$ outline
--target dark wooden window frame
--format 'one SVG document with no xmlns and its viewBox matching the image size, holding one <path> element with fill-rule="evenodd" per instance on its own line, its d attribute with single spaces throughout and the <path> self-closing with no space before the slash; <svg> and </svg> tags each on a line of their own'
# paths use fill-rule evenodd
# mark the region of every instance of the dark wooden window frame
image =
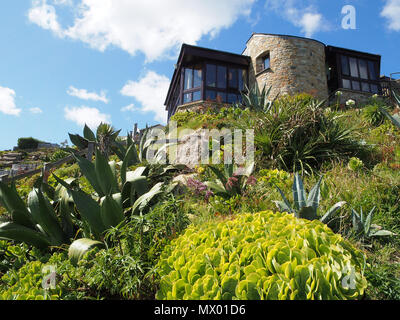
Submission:
<svg viewBox="0 0 400 320">
<path fill-rule="evenodd" d="M 219 61 L 211 60 L 207 59 L 203 61 L 203 90 L 202 94 L 203 100 L 206 100 L 206 91 L 222 92 L 226 94 L 226 101 L 222 101 L 225 103 L 228 103 L 228 94 L 235 94 L 239 96 L 245 89 L 245 87 L 248 83 L 248 79 L 249 75 L 248 73 L 248 69 L 240 65 L 235 64 L 231 63 L 226 63 Z M 229 86 L 229 79 L 228 75 L 230 69 L 234 69 L 243 71 L 244 69 L 246 72 L 246 77 L 243 82 L 243 90 L 239 90 L 239 73 L 237 80 L 237 88 L 233 88 Z M 211 64 L 216 66 L 216 87 L 206 86 L 207 76 L 207 67 L 206 69 L 207 64 Z M 218 72 L 218 66 L 227 67 L 226 85 L 225 89 L 217 87 L 218 80 L 217 76 Z"/>
<path fill-rule="evenodd" d="M 182 101 L 182 104 L 186 104 L 194 102 L 201 101 L 203 97 L 202 92 L 203 92 L 204 80 L 204 64 L 202 63 L 194 63 L 193 65 L 189 65 L 182 68 L 181 75 L 181 88 L 180 101 Z M 195 87 L 187 89 L 184 89 L 185 81 L 185 70 L 191 68 L 192 70 L 192 84 L 194 87 L 194 74 L 195 70 L 199 70 L 194 68 L 195 65 L 201 65 L 202 76 L 199 87 Z M 199 91 L 200 93 L 200 99 L 198 100 L 193 101 L 193 96 L 191 101 L 184 103 L 184 95 L 187 94 L 194 94 L 192 93 L 197 92 Z"/>
<path fill-rule="evenodd" d="M 379 63 L 375 60 L 365 56 L 357 56 L 357 55 L 340 52 L 341 53 L 337 53 L 337 57 L 338 75 L 339 88 L 345 89 L 343 85 L 343 80 L 350 80 L 351 90 L 366 93 L 373 93 L 371 85 L 376 85 L 378 89 L 378 93 L 380 93 L 380 89 L 379 74 L 377 74 L 379 71 Z M 368 75 L 368 79 L 363 79 L 360 75 L 360 71 L 359 60 L 363 60 L 366 61 L 367 71 Z M 357 70 L 359 77 L 355 77 L 351 76 L 350 58 L 355 58 L 357 62 Z M 344 75 L 342 67 L 342 56 L 346 57 L 348 69 L 349 69 L 349 75 Z M 369 62 L 373 62 L 375 71 L 376 79 L 378 80 L 371 80 L 371 72 Z M 369 84 L 370 91 L 362 91 L 362 82 Z M 360 83 L 360 90 L 353 89 L 353 81 L 356 81 Z"/>
</svg>

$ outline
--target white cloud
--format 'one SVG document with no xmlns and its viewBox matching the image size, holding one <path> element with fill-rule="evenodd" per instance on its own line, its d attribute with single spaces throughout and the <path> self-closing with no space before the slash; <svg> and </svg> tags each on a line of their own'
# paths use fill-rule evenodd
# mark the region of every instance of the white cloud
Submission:
<svg viewBox="0 0 400 320">
<path fill-rule="evenodd" d="M 326 22 L 324 18 L 313 5 L 305 5 L 304 1 L 284 0 L 267 0 L 266 4 L 266 8 L 271 10 L 283 17 L 295 26 L 301 29 L 301 32 L 307 37 L 311 37 L 318 31 L 325 31 L 329 29 L 327 21 Z M 307 3 L 310 1 L 306 1 Z"/>
<path fill-rule="evenodd" d="M 121 94 L 127 96 L 134 97 L 141 105 L 140 111 L 147 112 L 151 112 L 155 113 L 155 120 L 165 124 L 167 120 L 167 113 L 165 110 L 164 102 L 169 88 L 170 80 L 166 76 L 160 75 L 153 71 L 149 71 L 146 75 L 136 82 L 132 81 L 128 81 L 125 86 L 121 90 Z"/>
<path fill-rule="evenodd" d="M 44 112 L 39 108 L 37 107 L 32 107 L 34 108 L 30 108 L 29 111 L 34 114 L 40 114 Z"/>
<path fill-rule="evenodd" d="M 57 15 L 54 6 L 47 4 L 46 0 L 34 0 L 32 8 L 28 11 L 28 17 L 30 21 L 36 24 L 44 29 L 54 32 L 57 36 L 62 37 L 64 36 L 63 31 L 57 19 Z"/>
<path fill-rule="evenodd" d="M 78 89 L 72 86 L 71 85 L 67 91 L 69 95 L 77 97 L 81 99 L 86 100 L 101 101 L 107 104 L 108 100 L 106 96 L 106 93 L 102 90 L 100 94 L 98 94 L 94 92 L 89 92 L 85 89 Z"/>
<path fill-rule="evenodd" d="M 133 111 L 138 111 L 138 109 L 133 105 L 135 104 L 132 104 L 128 105 L 122 108 L 121 109 L 122 112 Z"/>
<path fill-rule="evenodd" d="M 95 108 L 91 108 L 86 106 L 79 107 L 64 107 L 64 115 L 66 119 L 74 122 L 80 126 L 84 126 L 86 123 L 90 128 L 94 129 L 101 123 L 111 123 L 111 116 L 107 114 L 101 113 L 99 109 Z"/>
<path fill-rule="evenodd" d="M 171 54 L 171 50 L 175 54 L 178 47 L 183 43 L 195 44 L 205 35 L 215 36 L 221 29 L 230 27 L 241 16 L 249 16 L 252 5 L 256 0 L 158 0 L 80 0 L 78 5 L 74 5 L 75 17 L 73 25 L 61 28 L 58 21 L 56 9 L 61 10 L 54 1 L 49 4 L 49 0 L 34 1 L 29 13 L 29 19 L 43 28 L 51 30 L 60 37 L 66 36 L 87 43 L 93 48 L 103 51 L 110 46 L 116 46 L 134 55 L 138 52 L 143 52 L 149 62 Z"/>
<path fill-rule="evenodd" d="M 299 24 L 302 28 L 302 32 L 307 36 L 305 37 L 311 37 L 314 33 L 320 29 L 321 29 L 322 21 L 322 15 L 317 13 L 304 13 L 299 23 Z"/>
<path fill-rule="evenodd" d="M 5 113 L 3 114 L 10 115 L 19 116 L 21 109 L 17 108 L 16 104 L 15 103 L 15 91 L 9 88 L 3 87 L 0 86 L 0 112 Z"/>
<path fill-rule="evenodd" d="M 381 13 L 381 16 L 385 17 L 388 21 L 389 22 L 388 29 L 396 31 L 400 31 L 400 0 L 387 0 L 385 5 Z"/>
</svg>

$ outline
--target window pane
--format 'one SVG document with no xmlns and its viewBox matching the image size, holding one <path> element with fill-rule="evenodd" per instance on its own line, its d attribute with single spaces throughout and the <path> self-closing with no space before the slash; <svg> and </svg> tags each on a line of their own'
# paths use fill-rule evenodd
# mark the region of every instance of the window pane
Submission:
<svg viewBox="0 0 400 320">
<path fill-rule="evenodd" d="M 239 72 L 238 83 L 238 87 L 240 91 L 244 90 L 244 85 L 246 82 L 247 77 L 246 74 L 246 70 L 238 70 Z"/>
<path fill-rule="evenodd" d="M 207 90 L 206 93 L 206 100 L 208 100 L 215 101 L 216 99 L 216 92 L 211 90 Z"/>
<path fill-rule="evenodd" d="M 229 69 L 228 77 L 229 85 L 230 88 L 238 88 L 238 70 L 236 69 Z"/>
<path fill-rule="evenodd" d="M 217 94 L 216 101 L 219 102 L 226 102 L 227 100 L 226 93 L 224 92 L 218 92 Z"/>
<path fill-rule="evenodd" d="M 193 70 L 189 68 L 185 68 L 185 73 L 184 86 L 184 90 L 189 89 L 191 89 L 193 86 Z"/>
<path fill-rule="evenodd" d="M 351 89 L 351 84 L 350 80 L 344 79 L 342 80 L 343 84 L 343 88 L 347 89 Z"/>
<path fill-rule="evenodd" d="M 225 89 L 227 84 L 226 82 L 227 78 L 227 68 L 222 66 L 218 66 L 217 71 L 217 87 L 223 89 Z"/>
<path fill-rule="evenodd" d="M 366 92 L 370 92 L 370 90 L 369 83 L 363 82 L 362 83 L 362 91 Z"/>
<path fill-rule="evenodd" d="M 216 66 L 214 65 L 207 64 L 206 69 L 206 85 L 210 87 L 216 87 Z"/>
<path fill-rule="evenodd" d="M 192 101 L 192 93 L 186 93 L 188 94 L 184 94 L 184 100 L 183 98 L 184 102 L 183 100 L 184 103 L 188 103 Z"/>
<path fill-rule="evenodd" d="M 238 96 L 239 95 L 230 93 L 228 94 L 228 98 L 227 102 L 229 103 L 233 103 L 238 102 Z"/>
<path fill-rule="evenodd" d="M 378 94 L 378 86 L 374 84 L 371 84 L 371 92 L 375 94 Z"/>
<path fill-rule="evenodd" d="M 201 87 L 202 77 L 202 67 L 200 66 L 196 66 L 194 69 L 194 73 L 193 88 L 196 88 Z"/>
<path fill-rule="evenodd" d="M 342 55 L 341 57 L 342 73 L 342 74 L 346 75 L 350 75 L 349 65 L 348 63 L 348 59 L 347 57 Z"/>
<path fill-rule="evenodd" d="M 193 101 L 197 101 L 201 100 L 201 93 L 200 91 L 196 91 L 194 92 L 193 93 Z"/>
<path fill-rule="evenodd" d="M 360 91 L 360 82 L 356 81 L 352 81 L 352 89 L 358 91 Z"/>
<path fill-rule="evenodd" d="M 271 68 L 270 67 L 270 57 L 269 55 L 265 57 L 263 62 L 264 64 L 264 70 L 267 69 Z"/>
<path fill-rule="evenodd" d="M 368 73 L 367 62 L 364 60 L 359 60 L 360 77 L 363 79 L 368 79 Z"/>
<path fill-rule="evenodd" d="M 352 77 L 357 77 L 357 78 L 359 77 L 357 63 L 357 59 L 355 58 L 349 58 L 350 68 L 350 72 Z"/>
<path fill-rule="evenodd" d="M 377 80 L 378 78 L 377 72 L 375 67 L 375 63 L 372 61 L 368 61 L 368 65 L 369 69 L 370 77 L 371 80 Z"/>
</svg>

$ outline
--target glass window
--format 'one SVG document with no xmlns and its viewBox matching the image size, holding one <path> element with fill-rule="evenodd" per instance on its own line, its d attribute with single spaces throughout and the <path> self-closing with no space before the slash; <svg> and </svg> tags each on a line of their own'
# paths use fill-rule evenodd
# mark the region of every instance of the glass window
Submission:
<svg viewBox="0 0 400 320">
<path fill-rule="evenodd" d="M 196 66 L 194 69 L 194 75 L 193 84 L 193 88 L 196 88 L 201 87 L 202 77 L 202 69 L 201 64 L 200 66 Z"/>
<path fill-rule="evenodd" d="M 358 72 L 357 59 L 355 58 L 349 58 L 350 68 L 350 72 L 352 77 L 357 77 L 358 79 L 359 75 Z"/>
<path fill-rule="evenodd" d="M 360 82 L 356 81 L 352 81 L 352 89 L 358 91 L 360 91 Z"/>
<path fill-rule="evenodd" d="M 377 72 L 375 67 L 375 63 L 372 61 L 368 61 L 369 73 L 371 81 L 372 80 L 377 80 L 378 77 Z"/>
<path fill-rule="evenodd" d="M 192 102 L 192 93 L 188 93 L 184 94 L 184 96 L 183 103 L 187 103 Z"/>
<path fill-rule="evenodd" d="M 270 67 L 270 58 L 269 53 L 268 55 L 264 57 L 263 62 L 264 70 L 267 69 L 271 68 Z"/>
<path fill-rule="evenodd" d="M 348 59 L 347 57 L 342 55 L 341 57 L 342 73 L 344 75 L 350 75 L 349 65 L 348 63 Z"/>
<path fill-rule="evenodd" d="M 207 90 L 206 93 L 206 100 L 208 100 L 215 101 L 216 99 L 216 92 L 212 90 Z"/>
<path fill-rule="evenodd" d="M 238 88 L 238 70 L 236 69 L 229 69 L 228 75 L 228 79 L 229 87 L 232 88 Z"/>
<path fill-rule="evenodd" d="M 368 74 L 367 61 L 365 60 L 361 60 L 360 58 L 359 62 L 360 78 L 364 79 L 368 79 Z"/>
<path fill-rule="evenodd" d="M 227 100 L 227 94 L 224 92 L 218 92 L 217 94 L 216 101 L 219 102 L 226 102 Z"/>
<path fill-rule="evenodd" d="M 222 89 L 226 89 L 227 81 L 227 68 L 223 66 L 218 66 L 217 69 L 217 87 Z"/>
<path fill-rule="evenodd" d="M 202 100 L 201 99 L 201 92 L 199 91 L 194 91 L 193 94 L 193 99 L 191 100 L 196 101 Z"/>
<path fill-rule="evenodd" d="M 346 89 L 351 89 L 351 84 L 350 80 L 344 79 L 342 80 L 343 84 L 343 88 Z"/>
<path fill-rule="evenodd" d="M 238 89 L 241 91 L 245 90 L 244 89 L 244 84 L 246 83 L 247 75 L 246 70 L 242 70 L 244 69 L 240 70 L 239 69 L 238 85 Z"/>
<path fill-rule="evenodd" d="M 362 91 L 366 92 L 370 92 L 370 88 L 369 83 L 365 82 L 363 82 L 361 83 L 362 87 Z"/>
<path fill-rule="evenodd" d="M 212 87 L 216 87 L 216 65 L 207 64 L 206 69 L 206 86 Z"/>
<path fill-rule="evenodd" d="M 193 88 L 193 69 L 189 68 L 185 68 L 184 86 L 184 90 Z"/>
<path fill-rule="evenodd" d="M 371 84 L 371 92 L 375 94 L 378 94 L 378 86 L 374 84 Z"/>
<path fill-rule="evenodd" d="M 227 102 L 229 103 L 233 103 L 238 102 L 238 96 L 237 94 L 229 93 L 228 96 Z"/>
</svg>

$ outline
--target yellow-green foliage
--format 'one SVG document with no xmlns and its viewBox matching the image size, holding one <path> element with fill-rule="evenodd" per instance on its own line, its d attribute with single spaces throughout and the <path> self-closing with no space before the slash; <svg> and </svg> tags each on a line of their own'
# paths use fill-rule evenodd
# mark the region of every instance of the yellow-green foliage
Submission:
<svg viewBox="0 0 400 320">
<path fill-rule="evenodd" d="M 39 261 L 34 261 L 26 264 L 17 271 L 11 271 L 4 275 L 0 280 L 4 287 L 0 286 L 0 300 L 47 300 L 45 299 L 56 300 L 59 298 L 59 294 L 50 291 L 50 289 L 46 290 L 42 287 L 42 282 L 46 275 L 43 271 L 44 264 Z"/>
<path fill-rule="evenodd" d="M 261 176 L 259 180 L 268 183 L 272 185 L 276 185 L 282 189 L 285 187 L 289 187 L 292 183 L 292 179 L 289 173 L 285 171 L 276 169 L 274 170 L 264 169 L 259 172 Z"/>
<path fill-rule="evenodd" d="M 267 211 L 254 214 L 237 215 L 235 219 L 221 222 L 212 222 L 200 227 L 191 226 L 184 234 L 172 242 L 163 252 L 158 266 L 161 279 L 157 299 L 248 299 L 252 300 L 263 299 L 267 300 L 286 299 L 356 299 L 362 297 L 367 284 L 362 274 L 364 255 L 355 249 L 345 240 L 319 221 L 310 221 L 296 218 L 290 214 Z"/>
</svg>

